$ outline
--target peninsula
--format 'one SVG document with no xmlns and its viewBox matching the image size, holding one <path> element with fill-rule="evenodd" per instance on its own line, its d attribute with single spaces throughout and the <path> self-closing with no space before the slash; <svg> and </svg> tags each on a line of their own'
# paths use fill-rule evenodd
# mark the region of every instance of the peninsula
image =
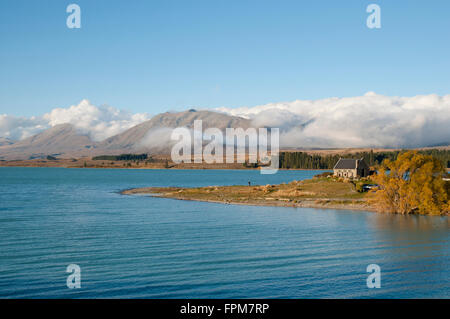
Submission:
<svg viewBox="0 0 450 319">
<path fill-rule="evenodd" d="M 365 198 L 367 193 L 358 192 L 356 184 L 348 180 L 325 177 L 316 177 L 309 180 L 295 181 L 276 185 L 254 186 L 245 185 L 229 186 L 214 186 L 193 188 L 175 187 L 159 187 L 137 188 L 122 191 L 121 193 L 125 195 L 145 195 L 184 200 L 189 200 L 229 204 L 268 206 L 301 207 L 339 209 L 365 210 L 370 211 L 374 210 Z"/>
</svg>

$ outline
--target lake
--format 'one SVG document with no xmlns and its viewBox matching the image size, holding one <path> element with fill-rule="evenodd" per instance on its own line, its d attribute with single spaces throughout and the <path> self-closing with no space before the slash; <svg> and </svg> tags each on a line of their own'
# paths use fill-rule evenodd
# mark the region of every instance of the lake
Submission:
<svg viewBox="0 0 450 319">
<path fill-rule="evenodd" d="M 400 216 L 357 211 L 229 205 L 137 196 L 120 195 L 119 191 L 127 188 L 151 186 L 194 186 L 246 184 L 272 184 L 310 178 L 319 171 L 280 171 L 274 175 L 260 175 L 258 171 L 242 170 L 142 170 L 108 169 L 20 168 L 0 168 L 0 298 L 450 298 L 450 226 L 448 217 Z M 71 263 L 81 267 L 81 289 L 68 289 L 66 268 Z M 366 268 L 370 263 L 381 266 L 381 288 L 368 289 Z"/>
</svg>

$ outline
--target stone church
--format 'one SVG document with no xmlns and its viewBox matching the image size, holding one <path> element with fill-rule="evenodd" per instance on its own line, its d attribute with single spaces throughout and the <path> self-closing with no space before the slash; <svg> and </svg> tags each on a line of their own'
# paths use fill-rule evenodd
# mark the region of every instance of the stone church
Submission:
<svg viewBox="0 0 450 319">
<path fill-rule="evenodd" d="M 338 177 L 349 178 L 358 178 L 365 177 L 369 176 L 370 168 L 363 159 L 348 159 L 340 158 L 339 160 L 333 168 L 334 172 L 334 176 Z"/>
</svg>

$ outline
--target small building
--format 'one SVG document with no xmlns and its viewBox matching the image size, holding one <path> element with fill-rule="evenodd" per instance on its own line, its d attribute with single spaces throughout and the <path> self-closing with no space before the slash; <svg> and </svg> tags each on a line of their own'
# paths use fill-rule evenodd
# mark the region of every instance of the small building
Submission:
<svg viewBox="0 0 450 319">
<path fill-rule="evenodd" d="M 359 159 L 348 159 L 340 158 L 336 164 L 333 169 L 334 173 L 334 176 L 338 177 L 349 178 L 358 178 L 365 177 L 369 176 L 370 170 L 369 166 L 365 162 L 363 158 Z"/>
</svg>

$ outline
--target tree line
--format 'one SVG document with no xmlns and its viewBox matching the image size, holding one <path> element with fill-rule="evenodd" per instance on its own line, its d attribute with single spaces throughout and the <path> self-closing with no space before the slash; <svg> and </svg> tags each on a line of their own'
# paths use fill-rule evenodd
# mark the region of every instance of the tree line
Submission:
<svg viewBox="0 0 450 319">
<path fill-rule="evenodd" d="M 94 157 L 93 156 L 93 160 L 99 160 L 118 161 L 130 161 L 145 160 L 148 158 L 148 154 L 122 154 L 120 155 L 102 155 Z"/>
<path fill-rule="evenodd" d="M 364 158 L 365 162 L 370 166 L 377 166 L 387 159 L 391 161 L 395 160 L 402 151 L 391 151 L 375 152 L 372 150 L 369 152 L 361 152 L 336 155 L 323 155 L 313 154 L 311 155 L 305 152 L 280 152 L 279 161 L 279 167 L 289 169 L 332 169 L 340 158 L 348 158 L 359 159 Z M 417 153 L 424 155 L 430 155 L 441 162 L 444 167 L 450 168 L 450 150 L 428 149 L 430 150 L 421 150 Z"/>
</svg>

